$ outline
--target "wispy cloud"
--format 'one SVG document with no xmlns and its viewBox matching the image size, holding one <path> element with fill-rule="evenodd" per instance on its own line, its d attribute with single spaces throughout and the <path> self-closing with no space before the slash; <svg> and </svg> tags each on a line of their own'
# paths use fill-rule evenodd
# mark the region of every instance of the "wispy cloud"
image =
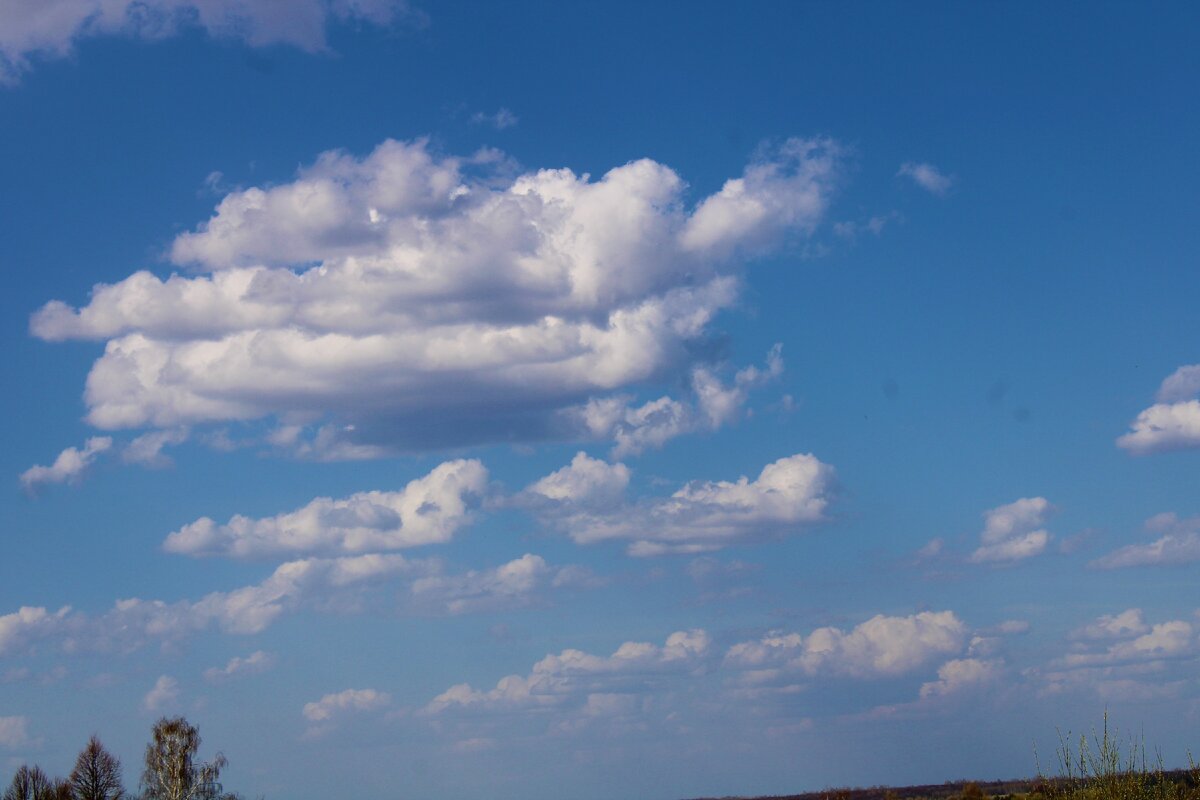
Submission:
<svg viewBox="0 0 1200 800">
<path fill-rule="evenodd" d="M 42 485 L 53 483 L 69 483 L 78 481 L 95 460 L 112 447 L 113 441 L 110 436 L 90 437 L 81 448 L 69 447 L 63 450 L 50 466 L 36 465 L 26 470 L 20 477 L 21 484 L 28 491 L 32 492 Z"/>
<path fill-rule="evenodd" d="M 897 176 L 906 177 L 923 189 L 937 195 L 945 195 L 955 182 L 953 176 L 947 174 L 932 164 L 925 162 L 904 162 L 897 173 Z"/>
<path fill-rule="evenodd" d="M 326 49 L 325 28 L 331 20 L 368 22 L 379 25 L 389 24 L 407 12 L 404 0 L 357 0 L 331 3 L 320 0 L 290 0 L 285 6 L 271 0 L 69 0 L 38 0 L 32 3 L 0 3 L 0 83 L 13 82 L 39 58 L 60 58 L 70 53 L 78 40 L 103 35 L 118 35 L 160 40 L 188 27 L 197 27 L 214 36 L 239 39 L 251 45 L 289 44 L 314 53 Z"/>
</svg>

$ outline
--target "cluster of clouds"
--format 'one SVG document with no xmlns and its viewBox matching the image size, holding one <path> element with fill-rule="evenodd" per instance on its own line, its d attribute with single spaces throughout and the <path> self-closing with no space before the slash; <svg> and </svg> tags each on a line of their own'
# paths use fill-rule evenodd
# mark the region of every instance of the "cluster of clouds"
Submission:
<svg viewBox="0 0 1200 800">
<path fill-rule="evenodd" d="M 668 496 L 631 501 L 625 497 L 631 471 L 621 462 L 609 464 L 580 453 L 566 466 L 529 486 L 516 499 L 549 526 L 563 532 L 579 545 L 612 540 L 628 541 L 627 551 L 634 556 L 708 552 L 733 544 L 797 531 L 825 520 L 835 486 L 834 469 L 810 454 L 796 454 L 766 465 L 754 480 L 744 476 L 734 481 L 693 481 Z"/>
<path fill-rule="evenodd" d="M 539 592 L 589 586 L 594 579 L 587 571 L 577 566 L 553 567 L 531 553 L 488 570 L 448 576 L 437 559 L 409 560 L 398 554 L 371 554 L 325 559 L 312 558 L 284 562 L 261 582 L 228 591 L 210 593 L 197 600 L 162 601 L 131 598 L 118 600 L 106 613 L 91 615 L 65 607 L 54 613 L 43 607 L 25 607 L 0 617 L 0 656 L 27 652 L 42 640 L 55 643 L 62 652 L 131 652 L 151 642 L 169 643 L 204 630 L 217 629 L 232 635 L 258 635 L 285 614 L 303 609 L 352 613 L 377 600 L 371 590 L 383 588 L 400 589 L 397 612 L 444 615 L 533 604 Z M 229 675 L 254 665 L 239 662 L 225 666 Z"/>
<path fill-rule="evenodd" d="M 561 168 L 515 174 L 504 156 L 489 150 L 464 158 L 437 154 L 426 141 L 385 141 L 364 158 L 328 151 L 287 184 L 234 191 L 222 199 L 208 223 L 175 239 L 170 260 L 190 272 L 162 278 L 141 271 L 116 284 L 96 286 L 84 307 L 53 300 L 32 316 L 31 331 L 44 340 L 95 339 L 107 343 L 86 380 L 87 421 L 98 428 L 177 431 L 200 425 L 264 419 L 278 426 L 271 441 L 313 458 L 355 458 L 407 449 L 554 439 L 613 438 L 620 454 L 635 453 L 685 431 L 718 426 L 734 419 L 749 390 L 777 376 L 783 364 L 774 350 L 766 367 L 741 370 L 727 386 L 710 365 L 695 361 L 715 315 L 735 303 L 745 261 L 809 234 L 823 221 L 842 172 L 842 149 L 829 139 L 789 139 L 759 155 L 719 191 L 689 206 L 684 181 L 667 166 L 644 158 L 615 168 L 597 179 Z M 637 406 L 629 391 L 671 375 L 687 375 L 696 400 L 687 404 L 668 398 Z"/>
<path fill-rule="evenodd" d="M 68 56 L 77 41 L 91 36 L 120 35 L 159 40 L 187 27 L 200 27 L 212 36 L 235 38 L 254 46 L 286 44 L 311 52 L 327 50 L 325 31 L 330 20 L 363 22 L 386 26 L 408 12 L 404 0 L 290 0 L 284 4 L 274 0 L 14 0 L 0 6 L 0 83 L 10 83 L 31 68 L 33 59 Z"/>
<path fill-rule="evenodd" d="M 890 676 L 906 673 L 937 658 L 961 652 L 968 639 L 968 626 L 951 611 L 921 613 L 905 617 L 877 615 L 847 631 L 834 627 L 817 628 L 808 634 L 772 632 L 758 639 L 733 645 L 726 655 L 726 664 L 750 671 L 753 680 L 776 679 L 784 675 L 810 676 L 823 675 L 841 675 L 859 678 Z"/>
<path fill-rule="evenodd" d="M 1109 569 L 1153 565 L 1169 565 L 1195 562 L 1200 559 L 1200 517 L 1181 519 L 1176 513 L 1166 512 L 1152 517 L 1144 523 L 1143 530 L 1146 535 L 1156 537 L 1152 541 L 1126 545 L 1091 562 L 1091 566 L 1103 569 Z"/>
<path fill-rule="evenodd" d="M 718 647 L 709 632 L 699 629 L 673 632 L 662 644 L 628 641 L 606 656 L 571 649 L 545 656 L 525 674 L 506 675 L 489 689 L 458 683 L 435 697 L 417 712 L 443 731 L 446 720 L 455 721 L 454 733 L 473 739 L 484 737 L 499 718 L 510 728 L 515 714 L 557 733 L 571 732 L 602 721 L 626 732 L 673 724 L 686 728 L 688 712 L 702 706 L 706 715 L 729 714 L 730 720 L 751 715 L 757 727 L 793 718 L 798 710 L 784 698 L 801 695 L 811 683 L 821 681 L 893 679 L 927 673 L 931 679 L 921 684 L 914 702 L 875 708 L 869 714 L 876 717 L 943 709 L 963 696 L 995 688 L 1009 671 L 1002 657 L 998 657 L 999 637 L 1024 632 L 1027 626 L 1014 620 L 997 627 L 989 637 L 971 629 L 951 610 L 899 616 L 878 615 L 847 630 L 832 627 L 818 628 L 806 634 L 772 631 L 758 638 Z M 811 718 L 780 722 L 790 729 L 810 727 Z"/>
<path fill-rule="evenodd" d="M 1195 614 L 1192 619 L 1174 619 L 1156 623 L 1148 622 L 1141 608 L 1131 608 L 1119 613 L 1102 616 L 1072 632 L 1073 646 L 1065 655 L 1054 659 L 1043 668 L 1028 671 L 1040 684 L 1040 693 L 1050 695 L 1071 692 L 1092 692 L 1107 700 L 1142 702 L 1179 696 L 1192 681 L 1195 660 L 1200 653 L 1200 625 Z"/>
<path fill-rule="evenodd" d="M 643 686 L 646 676 L 664 673 L 687 673 L 701 668 L 712 647 L 710 637 L 703 629 L 672 632 L 661 646 L 645 642 L 625 642 L 609 656 L 600 656 L 573 649 L 548 655 L 534 665 L 528 675 L 510 675 L 500 679 L 493 689 L 475 689 L 469 684 L 459 684 L 451 687 L 431 700 L 422 711 L 425 715 L 436 715 L 453 711 L 477 714 L 534 709 L 574 704 L 582 706 L 586 714 L 621 709 L 636 696 L 631 690 Z"/>
</svg>

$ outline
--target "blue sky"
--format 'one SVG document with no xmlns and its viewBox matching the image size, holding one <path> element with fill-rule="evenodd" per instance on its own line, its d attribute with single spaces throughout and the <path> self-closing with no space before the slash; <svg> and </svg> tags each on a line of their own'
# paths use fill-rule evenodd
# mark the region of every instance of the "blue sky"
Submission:
<svg viewBox="0 0 1200 800">
<path fill-rule="evenodd" d="M 245 0 L 0 2 L 0 261 L 9 280 L 0 301 L 11 388 L 0 396 L 10 490 L 0 505 L 0 766 L 31 762 L 64 774 L 92 731 L 121 756 L 131 785 L 153 720 L 183 712 L 230 761 L 227 786 L 251 796 L 314 798 L 345 790 L 405 797 L 687 797 L 1029 774 L 1053 749 L 1056 728 L 1081 730 L 1109 715 L 1182 764 L 1200 711 L 1198 606 L 1200 355 L 1195 344 L 1198 14 L 1184 5 L 810 4 L 483 4 Z"/>
</svg>

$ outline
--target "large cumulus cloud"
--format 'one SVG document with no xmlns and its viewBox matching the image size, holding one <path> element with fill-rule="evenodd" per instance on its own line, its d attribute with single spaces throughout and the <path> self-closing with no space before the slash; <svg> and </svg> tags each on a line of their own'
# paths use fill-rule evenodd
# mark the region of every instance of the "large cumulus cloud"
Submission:
<svg viewBox="0 0 1200 800">
<path fill-rule="evenodd" d="M 192 272 L 162 278 L 143 270 L 114 285 L 98 285 L 80 309 L 54 300 L 33 315 L 32 331 L 45 340 L 88 339 L 107 343 L 86 380 L 87 420 L 99 429 L 166 429 L 239 420 L 271 420 L 288 432 L 288 445 L 316 456 L 374 455 L 389 449 L 596 436 L 586 423 L 586 404 L 670 374 L 694 374 L 696 352 L 716 313 L 736 302 L 741 263 L 792 238 L 809 235 L 822 220 L 839 175 L 840 151 L 832 141 L 791 139 L 757 158 L 717 193 L 689 206 L 684 182 L 670 167 L 645 159 L 616 167 L 597 179 L 565 169 L 537 170 L 509 177 L 495 152 L 461 159 L 438 154 L 424 141 L 386 141 L 362 159 L 336 151 L 324 154 L 287 184 L 236 191 L 223 198 L 210 221 L 176 239 L 169 257 Z M 700 408 L 713 388 L 702 379 L 695 387 Z"/>
</svg>

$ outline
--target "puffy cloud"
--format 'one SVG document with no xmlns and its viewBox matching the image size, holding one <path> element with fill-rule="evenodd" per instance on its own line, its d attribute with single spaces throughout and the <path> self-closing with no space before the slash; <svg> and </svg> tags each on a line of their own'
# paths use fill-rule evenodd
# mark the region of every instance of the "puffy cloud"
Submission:
<svg viewBox="0 0 1200 800">
<path fill-rule="evenodd" d="M 21 747 L 29 743 L 30 739 L 28 732 L 28 719 L 23 716 L 2 716 L 0 720 L 0 746 L 11 748 Z"/>
<path fill-rule="evenodd" d="M 121 458 L 125 463 L 138 464 L 150 467 L 163 467 L 171 465 L 171 459 L 161 452 L 165 447 L 178 445 L 187 440 L 189 433 L 186 429 L 180 429 L 152 431 L 135 438 L 126 445 L 121 453 Z"/>
<path fill-rule="evenodd" d="M 1058 668 L 1069 668 L 1171 659 L 1192 655 L 1196 652 L 1198 643 L 1193 624 L 1183 620 L 1172 620 L 1147 627 L 1139 609 L 1131 609 L 1120 615 L 1100 617 L 1095 623 L 1082 629 L 1083 636 L 1100 639 L 1119 639 L 1100 649 L 1086 649 L 1066 654 L 1051 665 Z"/>
<path fill-rule="evenodd" d="M 684 225 L 680 239 L 685 250 L 695 253 L 728 253 L 736 249 L 755 249 L 770 245 L 784 230 L 795 229 L 811 231 L 823 217 L 828 205 L 831 186 L 840 173 L 842 149 L 830 139 L 789 139 L 776 150 L 765 152 L 739 178 L 727 180 L 720 191 L 702 201 Z"/>
<path fill-rule="evenodd" d="M 1089 566 L 1106 569 L 1151 565 L 1164 565 L 1188 563 L 1200 560 L 1200 516 L 1181 520 L 1175 513 L 1164 513 L 1148 519 L 1143 527 L 1148 534 L 1161 534 L 1155 540 L 1147 543 L 1126 545 L 1113 552 L 1092 561 Z"/>
<path fill-rule="evenodd" d="M 31 641 L 52 635 L 63 629 L 65 620 L 69 617 L 71 609 L 67 606 L 54 613 L 49 612 L 43 607 L 21 607 L 15 612 L 0 616 L 0 656 L 22 649 Z"/>
<path fill-rule="evenodd" d="M 473 611 L 485 611 L 531 605 L 539 600 L 538 592 L 543 589 L 570 586 L 589 585 L 596 580 L 589 572 L 580 567 L 552 568 L 541 556 L 526 553 L 521 557 L 494 568 L 447 576 L 438 575 L 419 578 L 411 584 L 411 595 L 418 608 L 430 608 L 444 613 L 457 614 Z"/>
<path fill-rule="evenodd" d="M 970 555 L 970 561 L 977 563 L 995 562 L 1013 563 L 1041 554 L 1052 536 L 1042 527 L 1055 509 L 1044 497 L 1020 498 L 1012 503 L 992 509 L 984 513 L 985 527 L 980 537 L 981 545 Z"/>
<path fill-rule="evenodd" d="M 1200 446 L 1200 400 L 1193 399 L 1171 404 L 1158 403 L 1142 411 L 1131 425 L 1131 431 L 1118 438 L 1117 445 L 1136 455 L 1142 455 Z"/>
<path fill-rule="evenodd" d="M 329 19 L 360 20 L 382 25 L 390 22 L 405 9 L 402 0 L 290 0 L 285 5 L 271 0 L 11 0 L 0 6 L 0 82 L 10 82 L 30 68 L 32 56 L 60 57 L 70 52 L 77 40 L 95 35 L 116 34 L 153 38 L 167 37 L 182 27 L 199 26 L 211 35 L 241 39 L 254 46 L 281 43 L 312 51 L 325 50 L 325 27 Z"/>
<path fill-rule="evenodd" d="M 81 449 L 70 447 L 64 449 L 50 466 L 36 465 L 26 470 L 20 477 L 21 484 L 28 491 L 33 491 L 42 484 L 53 483 L 76 482 L 97 457 L 111 448 L 114 441 L 109 436 L 90 437 Z"/>
<path fill-rule="evenodd" d="M 442 463 L 425 476 L 411 481 L 400 491 L 389 492 L 377 491 L 360 492 L 343 499 L 317 498 L 298 510 L 255 520 L 238 514 L 222 525 L 205 516 L 168 535 L 163 546 L 169 552 L 193 555 L 223 555 L 244 558 L 303 553 L 357 553 L 399 549 L 449 541 L 471 519 L 470 508 L 472 501 L 483 494 L 487 486 L 488 472 L 478 460 L 459 460 Z"/>
<path fill-rule="evenodd" d="M 154 685 L 143 698 L 143 709 L 150 712 L 158 712 L 173 706 L 178 702 L 179 694 L 179 686 L 177 680 L 164 674 L 158 678 Z"/>
<path fill-rule="evenodd" d="M 797 454 L 766 465 L 755 481 L 743 476 L 736 481 L 692 482 L 665 498 L 653 498 L 634 503 L 621 501 L 621 493 L 629 479 L 628 469 L 622 464 L 609 465 L 580 453 L 566 467 L 527 487 L 517 500 L 534 510 L 544 522 L 568 534 L 576 543 L 587 544 L 609 540 L 630 540 L 629 553 L 640 556 L 676 552 L 699 552 L 715 550 L 733 543 L 789 532 L 824 520 L 834 481 L 834 470 L 811 455 Z"/>
<path fill-rule="evenodd" d="M 601 509 L 623 501 L 630 479 L 631 472 L 626 465 L 619 463 L 611 464 L 592 458 L 580 450 L 573 458 L 570 464 L 540 479 L 528 487 L 523 494 L 526 499 L 566 504 L 579 508 L 592 508 Z"/>
<path fill-rule="evenodd" d="M 389 694 L 372 689 L 347 689 L 338 693 L 327 694 L 317 701 L 306 703 L 302 710 L 304 717 L 313 722 L 326 722 L 336 717 L 350 713 L 375 711 L 385 707 L 392 702 Z"/>
<path fill-rule="evenodd" d="M 997 660 L 984 660 L 972 658 L 950 660 L 938 668 L 936 681 L 924 683 L 920 688 L 919 697 L 924 700 L 951 696 L 972 688 L 991 683 L 997 680 L 1003 671 L 1003 663 Z"/>
<path fill-rule="evenodd" d="M 119 599 L 107 612 L 93 616 L 63 608 L 53 615 L 43 608 L 24 608 L 0 618 L 0 655 L 23 651 L 42 639 L 56 642 L 64 651 L 132 652 L 151 640 L 168 641 L 215 628 L 231 635 L 260 634 L 284 615 L 307 609 L 353 612 L 380 601 L 378 589 L 399 582 L 404 593 L 397 610 L 406 613 L 443 613 L 456 614 L 535 604 L 540 599 L 539 592 L 592 587 L 603 583 L 586 569 L 576 566 L 554 567 L 531 553 L 495 568 L 444 576 L 439 561 L 409 560 L 397 554 L 375 553 L 335 558 L 311 558 L 284 562 L 262 581 L 228 591 L 212 592 L 196 600 Z M 265 654 L 257 653 L 245 659 L 233 659 L 225 669 L 237 672 L 268 666 Z M 214 668 L 205 677 L 221 677 Z"/>
<path fill-rule="evenodd" d="M 1079 639 L 1098 640 L 1127 638 L 1143 634 L 1149 631 L 1149 627 L 1144 619 L 1142 610 L 1138 608 L 1132 608 L 1118 614 L 1101 616 L 1091 623 L 1078 629 L 1072 633 L 1072 638 Z"/>
<path fill-rule="evenodd" d="M 235 191 L 224 198 L 207 224 L 174 240 L 172 260 L 202 273 L 165 278 L 141 271 L 116 284 L 97 286 L 82 309 L 51 301 L 32 318 L 33 333 L 46 340 L 106 339 L 105 352 L 91 368 L 85 392 L 89 423 L 104 429 L 159 428 L 273 418 L 285 427 L 316 426 L 326 449 L 343 457 L 374 455 L 393 449 L 596 436 L 580 412 L 588 403 L 672 374 L 694 374 L 701 418 L 728 420 L 746 391 L 775 369 L 740 373 L 728 388 L 697 367 L 688 345 L 706 335 L 713 316 L 736 301 L 742 261 L 792 233 L 807 236 L 819 223 L 838 179 L 840 155 L 832 141 L 790 140 L 752 162 L 741 176 L 688 212 L 684 183 L 670 168 L 645 159 L 614 168 L 597 180 L 559 168 L 505 177 L 493 152 L 467 159 L 438 156 L 423 142 L 385 142 L 361 160 L 339 152 L 326 153 L 288 184 Z M 621 425 L 639 428 L 620 413 Z"/>
<path fill-rule="evenodd" d="M 897 173 L 897 176 L 907 177 L 923 189 L 937 195 L 943 195 L 952 187 L 954 180 L 953 176 L 948 175 L 940 170 L 935 166 L 926 162 L 904 162 Z"/>
<path fill-rule="evenodd" d="M 1188 365 L 1179 368 L 1162 382 L 1156 396 L 1156 403 L 1141 412 L 1131 424 L 1131 430 L 1117 439 L 1117 445 L 1135 455 L 1142 455 L 1200 446 L 1200 365 Z"/>
<path fill-rule="evenodd" d="M 664 673 L 689 673 L 701 668 L 711 648 L 711 640 L 703 629 L 673 632 L 661 646 L 642 642 L 624 642 L 611 656 L 599 656 L 572 649 L 549 655 L 537 662 L 527 676 L 510 675 L 503 678 L 491 690 L 476 690 L 468 684 L 455 685 L 433 699 L 424 707 L 423 714 L 434 715 L 453 710 L 462 710 L 476 713 L 528 710 L 547 707 L 570 708 L 592 716 L 610 713 L 627 707 L 628 701 L 619 696 L 634 693 L 611 691 L 613 687 L 623 686 L 645 691 L 647 677 Z"/>
<path fill-rule="evenodd" d="M 1191 667 L 1200 648 L 1200 641 L 1194 623 L 1184 620 L 1171 620 L 1153 624 L 1147 623 L 1140 609 L 1129 609 L 1119 614 L 1103 616 L 1073 632 L 1074 643 L 1070 652 L 1052 660 L 1043 667 L 1030 669 L 1026 673 L 1042 682 L 1042 694 L 1085 690 L 1113 700 L 1147 701 L 1177 696 L 1193 677 Z"/>
<path fill-rule="evenodd" d="M 695 403 L 684 403 L 667 396 L 635 406 L 628 395 L 595 398 L 582 406 L 566 410 L 565 417 L 577 419 L 593 438 L 615 440 L 612 457 L 617 458 L 639 454 L 648 449 L 659 448 L 669 440 L 688 433 L 703 430 L 715 430 L 737 419 L 746 403 L 750 389 L 766 384 L 779 376 L 783 369 L 780 344 L 776 344 L 768 354 L 765 369 L 752 366 L 738 370 L 729 386 L 725 385 L 717 374 L 707 367 L 697 367 L 691 373 L 691 387 L 695 397 Z"/>
<path fill-rule="evenodd" d="M 307 607 L 355 608 L 361 593 L 372 584 L 403 576 L 426 574 L 437 569 L 435 563 L 410 561 L 393 554 L 372 554 L 332 559 L 306 559 L 283 563 L 261 582 L 226 592 L 213 592 L 197 600 L 166 601 L 131 598 L 117 600 L 109 611 L 93 617 L 65 607 L 53 615 L 42 608 L 24 608 L 0 618 L 0 654 L 24 650 L 39 640 L 54 640 L 66 651 L 133 651 L 152 639 L 169 640 L 214 627 L 231 634 L 256 634 L 266 629 L 283 614 Z"/>
<path fill-rule="evenodd" d="M 864 678 L 902 674 L 924 665 L 935 658 L 960 652 L 966 643 L 967 627 L 952 611 L 920 613 L 905 617 L 878 615 L 856 626 L 847 632 L 835 627 L 817 628 L 806 636 L 796 633 L 771 633 L 759 639 L 733 645 L 726 654 L 726 665 L 754 671 L 775 670 L 813 675 L 830 674 Z"/>
<path fill-rule="evenodd" d="M 275 662 L 275 657 L 267 652 L 259 650 L 245 657 L 234 657 L 223 667 L 212 667 L 204 671 L 204 679 L 211 683 L 218 683 L 233 678 L 247 675 L 260 674 L 272 668 Z"/>
</svg>

